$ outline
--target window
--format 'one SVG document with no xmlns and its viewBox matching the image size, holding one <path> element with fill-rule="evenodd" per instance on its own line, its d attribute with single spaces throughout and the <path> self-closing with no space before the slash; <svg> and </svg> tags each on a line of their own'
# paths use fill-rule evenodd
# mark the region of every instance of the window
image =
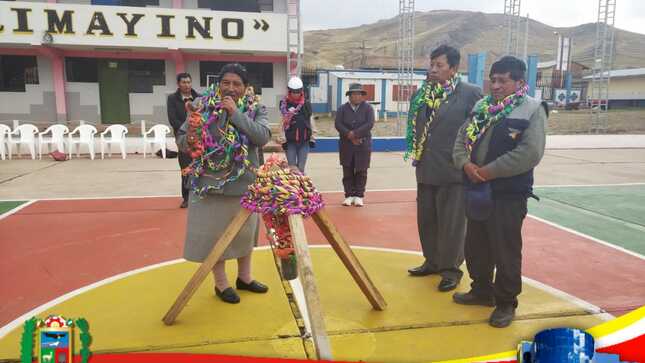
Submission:
<svg viewBox="0 0 645 363">
<path fill-rule="evenodd" d="M 39 84 L 37 61 L 36 56 L 20 56 L 2 55 L 0 58 L 0 91 L 5 92 L 26 92 L 26 84 Z"/>
<path fill-rule="evenodd" d="M 154 85 L 166 85 L 165 64 L 165 60 L 128 60 L 128 88 L 130 93 L 152 93 Z"/>
<path fill-rule="evenodd" d="M 375 101 L 375 85 L 371 85 L 367 84 L 369 85 L 362 85 L 363 88 L 366 92 L 365 101 Z"/>
<path fill-rule="evenodd" d="M 246 68 L 249 75 L 249 84 L 254 87 L 256 94 L 261 94 L 262 88 L 273 88 L 273 63 L 240 63 Z M 208 83 L 208 76 L 218 76 L 222 67 L 230 62 L 201 61 L 200 64 L 200 83 L 201 87 L 206 87 Z"/>
<path fill-rule="evenodd" d="M 393 90 L 392 88 L 393 95 L 392 97 L 393 101 L 397 102 L 402 101 L 409 101 L 414 94 L 416 93 L 417 89 L 417 85 L 411 85 L 411 93 L 409 88 L 408 90 L 406 86 L 403 90 L 402 99 L 399 96 L 399 85 L 393 85 Z"/>
<path fill-rule="evenodd" d="M 123 6 L 142 7 L 151 6 L 159 6 L 159 0 L 91 0 L 91 5 L 100 5 Z"/>
<path fill-rule="evenodd" d="M 89 82 L 94 83 L 98 82 L 98 73 L 97 58 L 71 58 L 65 58 L 65 64 L 66 78 L 68 82 Z"/>
<path fill-rule="evenodd" d="M 259 8 L 260 11 L 265 12 L 273 12 L 273 0 L 257 0 Z"/>
<path fill-rule="evenodd" d="M 260 2 L 264 3 L 267 1 L 249 0 L 237 0 L 233 1 L 229 0 L 198 0 L 198 8 L 211 9 L 211 10 L 226 11 L 253 12 L 260 12 Z"/>
</svg>

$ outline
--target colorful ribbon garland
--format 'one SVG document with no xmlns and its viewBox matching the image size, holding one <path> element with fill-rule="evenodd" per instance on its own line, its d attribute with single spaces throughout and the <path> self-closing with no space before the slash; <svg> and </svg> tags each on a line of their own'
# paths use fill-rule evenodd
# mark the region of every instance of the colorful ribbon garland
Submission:
<svg viewBox="0 0 645 363">
<path fill-rule="evenodd" d="M 255 183 L 249 186 L 248 190 L 241 200 L 242 207 L 252 212 L 261 213 L 264 221 L 269 239 L 277 254 L 282 260 L 288 260 L 294 263 L 295 257 L 288 220 L 288 215 L 300 214 L 304 217 L 310 217 L 324 206 L 322 196 L 316 189 L 309 177 L 289 167 L 286 160 L 273 155 L 258 169 Z"/>
<path fill-rule="evenodd" d="M 527 96 L 528 89 L 528 85 L 525 85 L 513 93 L 495 104 L 492 96 L 487 96 L 478 103 L 477 108 L 474 113 L 471 121 L 466 130 L 466 150 L 470 153 L 475 145 L 488 129 L 493 127 L 508 116 L 512 111 L 524 102 Z"/>
<path fill-rule="evenodd" d="M 182 170 L 182 174 L 191 176 L 191 188 L 196 195 L 203 196 L 211 190 L 219 190 L 226 184 L 237 180 L 252 166 L 248 159 L 249 143 L 247 136 L 237 130 L 229 119 L 221 121 L 223 113 L 221 91 L 212 84 L 204 93 L 200 99 L 202 107 L 198 110 L 189 113 L 188 120 L 187 140 L 190 155 L 193 160 L 189 166 Z M 253 121 L 258 105 L 256 99 L 251 96 L 238 99 L 238 109 Z M 208 177 L 217 181 L 214 185 L 199 186 L 199 177 Z M 214 123 L 217 129 L 216 136 L 209 130 Z M 218 176 L 208 174 L 206 172 L 223 174 Z"/>
<path fill-rule="evenodd" d="M 415 94 L 411 102 L 410 109 L 408 113 L 408 117 L 406 137 L 407 149 L 404 155 L 406 161 L 411 157 L 413 166 L 417 166 L 422 154 L 424 145 L 426 141 L 430 124 L 434 121 L 435 115 L 441 104 L 456 88 L 460 80 L 460 76 L 456 75 L 454 77 L 443 84 L 425 81 L 424 82 L 420 91 Z M 418 136 L 416 129 L 419 108 L 424 104 L 432 111 L 428 119 L 425 123 L 422 135 Z"/>
</svg>

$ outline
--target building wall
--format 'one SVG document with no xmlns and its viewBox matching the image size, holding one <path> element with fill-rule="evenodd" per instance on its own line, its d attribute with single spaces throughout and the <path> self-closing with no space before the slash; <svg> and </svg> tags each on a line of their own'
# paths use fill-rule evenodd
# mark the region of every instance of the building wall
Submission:
<svg viewBox="0 0 645 363">
<path fill-rule="evenodd" d="M 0 121 L 4 121 L 19 120 L 25 122 L 29 121 L 48 122 L 54 122 L 56 119 L 56 110 L 51 61 L 45 57 L 38 56 L 37 59 L 39 84 L 25 84 L 26 92 L 0 92 Z"/>
<path fill-rule="evenodd" d="M 166 86 L 160 85 L 153 86 L 153 93 L 129 93 L 130 111 L 130 116 L 131 122 L 138 122 L 142 119 L 154 123 L 168 123 L 167 119 L 166 100 L 168 95 L 176 90 L 176 75 L 174 62 L 170 61 L 165 61 L 165 66 Z M 196 76 L 191 73 L 192 78 Z"/>
<path fill-rule="evenodd" d="M 330 110 L 328 97 L 329 75 L 329 71 L 317 72 L 318 84 L 316 85 L 312 85 L 309 90 L 310 97 L 310 101 L 314 112 L 329 112 Z"/>
<path fill-rule="evenodd" d="M 610 82 L 609 97 L 610 99 L 625 100 L 645 100 L 645 76 L 638 77 L 612 78 Z"/>
<path fill-rule="evenodd" d="M 73 82 L 66 82 L 65 91 L 66 89 L 66 102 L 68 115 L 68 119 L 71 121 L 83 120 L 92 123 L 100 123 L 101 117 L 100 102 L 99 87 L 99 83 Z"/>
</svg>

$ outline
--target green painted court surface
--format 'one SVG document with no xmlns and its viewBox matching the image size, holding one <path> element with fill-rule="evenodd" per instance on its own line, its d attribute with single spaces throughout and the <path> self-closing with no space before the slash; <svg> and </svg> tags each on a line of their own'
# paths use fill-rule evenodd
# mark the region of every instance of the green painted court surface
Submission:
<svg viewBox="0 0 645 363">
<path fill-rule="evenodd" d="M 532 199 L 529 203 L 529 214 L 577 231 L 612 244 L 640 254 L 645 254 L 645 185 L 618 185 L 616 186 L 588 187 L 584 186 L 568 187 L 550 187 L 536 188 L 534 193 L 542 199 L 538 202 Z"/>
<path fill-rule="evenodd" d="M 24 201 L 0 201 L 0 214 L 3 214 L 25 203 Z"/>
</svg>

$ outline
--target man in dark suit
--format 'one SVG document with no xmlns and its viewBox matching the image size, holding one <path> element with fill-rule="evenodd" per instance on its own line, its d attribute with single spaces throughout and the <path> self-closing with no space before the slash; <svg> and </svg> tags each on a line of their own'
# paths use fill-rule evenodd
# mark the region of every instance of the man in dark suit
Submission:
<svg viewBox="0 0 645 363">
<path fill-rule="evenodd" d="M 177 75 L 177 89 L 175 93 L 168 95 L 167 102 L 167 107 L 168 121 L 173 130 L 176 137 L 179 129 L 185 121 L 187 116 L 187 112 L 185 106 L 185 102 L 191 102 L 200 95 L 192 88 L 192 80 L 190 74 L 186 73 L 181 73 Z M 188 204 L 189 190 L 189 176 L 181 176 L 181 191 L 183 199 L 180 208 L 186 208 Z M 190 165 L 192 161 L 191 157 L 187 154 L 179 151 L 178 155 L 179 165 L 182 170 Z"/>
<path fill-rule="evenodd" d="M 482 98 L 482 92 L 478 87 L 461 81 L 457 72 L 459 67 L 460 57 L 459 51 L 450 46 L 442 45 L 431 52 L 431 63 L 428 73 L 428 79 L 421 90 L 414 96 L 412 109 L 416 110 L 414 127 L 415 136 L 412 143 L 416 146 L 411 150 L 413 163 L 416 167 L 417 191 L 417 221 L 420 240 L 425 260 L 422 265 L 409 270 L 410 275 L 417 276 L 440 274 L 442 278 L 438 286 L 438 290 L 444 292 L 455 289 L 463 276 L 460 266 L 464 260 L 464 242 L 466 231 L 466 221 L 462 180 L 462 171 L 453 165 L 452 152 L 457 132 L 467 119 L 475 103 Z"/>
</svg>

